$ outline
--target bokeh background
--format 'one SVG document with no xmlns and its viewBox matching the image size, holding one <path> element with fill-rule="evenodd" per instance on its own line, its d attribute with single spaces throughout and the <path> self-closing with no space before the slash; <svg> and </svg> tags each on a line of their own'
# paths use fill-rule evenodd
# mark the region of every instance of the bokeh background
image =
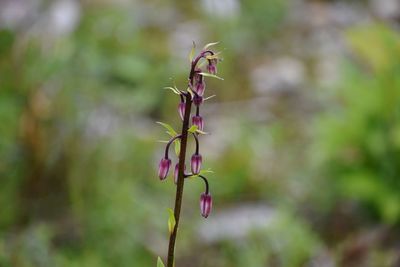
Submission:
<svg viewBox="0 0 400 267">
<path fill-rule="evenodd" d="M 172 178 L 160 183 L 157 174 L 157 166 L 163 151 L 166 133 L 155 121 L 163 121 L 179 127 L 176 96 L 163 88 L 174 83 L 181 89 L 185 88 L 189 65 L 188 56 L 193 40 L 200 49 L 204 44 L 219 41 L 224 60 L 219 65 L 219 74 L 226 80 L 208 80 L 206 95 L 218 95 L 204 105 L 205 130 L 211 133 L 200 140 L 205 167 L 215 170 L 209 176 L 214 202 L 213 214 L 206 220 L 201 217 L 198 202 L 204 187 L 199 180 L 186 181 L 182 216 L 177 246 L 176 267 L 263 267 L 331 267 L 335 266 L 398 267 L 400 263 L 400 3 L 396 0 L 311 1 L 301 0 L 150 0 L 144 1 L 114 0 L 1 0 L 0 9 L 0 266 L 9 267 L 127 267 L 156 266 L 157 256 L 165 257 L 167 250 L 167 208 L 173 207 L 175 188 Z"/>
</svg>

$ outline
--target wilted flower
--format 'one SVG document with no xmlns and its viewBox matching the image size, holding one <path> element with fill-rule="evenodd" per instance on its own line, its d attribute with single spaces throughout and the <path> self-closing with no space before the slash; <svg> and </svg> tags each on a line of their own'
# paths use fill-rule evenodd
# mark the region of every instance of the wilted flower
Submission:
<svg viewBox="0 0 400 267">
<path fill-rule="evenodd" d="M 171 163 L 171 160 L 167 158 L 164 158 L 160 161 L 159 166 L 158 175 L 160 179 L 160 180 L 164 180 L 167 177 Z"/>
<path fill-rule="evenodd" d="M 192 125 L 196 125 L 197 126 L 199 130 L 203 131 L 204 125 L 203 119 L 200 115 L 196 115 L 192 117 Z"/>
<path fill-rule="evenodd" d="M 201 215 L 205 218 L 207 218 L 209 215 L 211 211 L 212 207 L 212 198 L 210 193 L 204 192 L 206 193 L 202 193 L 200 199 L 200 205 Z"/>
<path fill-rule="evenodd" d="M 193 174 L 199 174 L 201 169 L 202 161 L 202 156 L 199 154 L 196 153 L 192 155 L 191 162 L 191 169 Z"/>
</svg>

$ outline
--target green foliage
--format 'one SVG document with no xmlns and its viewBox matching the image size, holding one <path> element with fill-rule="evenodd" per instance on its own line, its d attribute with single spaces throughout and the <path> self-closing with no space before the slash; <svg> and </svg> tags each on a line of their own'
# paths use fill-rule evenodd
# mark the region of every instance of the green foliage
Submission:
<svg viewBox="0 0 400 267">
<path fill-rule="evenodd" d="M 222 254 L 225 256 L 220 258 L 218 263 L 222 266 L 241 266 L 245 265 L 254 266 L 276 266 L 295 267 L 307 265 L 309 261 L 318 250 L 320 243 L 318 239 L 308 225 L 282 206 L 280 212 L 268 223 L 264 226 L 253 230 L 243 242 L 225 242 Z M 205 261 L 204 267 L 213 266 L 214 261 L 211 260 Z"/>
<path fill-rule="evenodd" d="M 400 183 L 398 177 L 400 170 L 400 148 L 399 144 L 400 112 L 400 40 L 399 34 L 381 25 L 374 25 L 363 28 L 355 29 L 348 32 L 348 39 L 354 51 L 361 61 L 369 67 L 368 72 L 360 66 L 354 66 L 347 64 L 343 79 L 338 87 L 336 95 L 340 101 L 335 110 L 328 112 L 319 118 L 318 127 L 318 142 L 315 153 L 322 157 L 322 161 L 327 174 L 333 183 L 338 185 L 338 193 L 349 199 L 364 203 L 371 213 L 377 215 L 387 223 L 400 223 Z"/>
<path fill-rule="evenodd" d="M 328 252 L 335 262 L 348 243 L 352 247 L 352 237 L 365 234 L 358 229 L 374 230 L 374 225 L 388 229 L 398 227 L 400 216 L 400 186 L 398 176 L 400 172 L 400 56 L 399 33 L 383 24 L 354 27 L 344 34 L 354 56 L 341 67 L 343 74 L 333 91 L 320 91 L 324 100 L 333 93 L 334 98 L 322 103 L 325 112 L 312 108 L 304 114 L 303 107 L 320 100 L 306 88 L 269 97 L 253 88 L 253 70 L 279 56 L 305 57 L 306 72 L 315 72 L 311 65 L 320 58 L 317 52 L 308 63 L 308 51 L 301 42 L 293 44 L 300 36 L 320 36 L 318 31 L 294 23 L 287 15 L 298 14 L 287 0 L 260 0 L 240 1 L 240 11 L 233 16 L 208 15 L 193 1 L 151 1 L 132 1 L 132 9 L 113 2 L 106 4 L 81 2 L 81 17 L 76 29 L 69 34 L 55 37 L 51 33 L 39 35 L 41 23 L 49 16 L 51 1 L 45 1 L 25 18 L 41 17 L 32 28 L 25 22 L 15 30 L 0 28 L 0 267 L 109 267 L 153 266 L 156 257 L 165 247 L 165 222 L 159 212 L 168 208 L 175 191 L 172 179 L 158 184 L 156 167 L 161 145 L 154 142 L 159 135 L 153 122 L 159 120 L 173 124 L 180 120 L 176 112 L 177 96 L 161 90 L 171 77 L 184 87 L 187 82 L 187 61 L 185 57 L 191 45 L 176 43 L 182 39 L 181 32 L 198 33 L 201 40 L 219 40 L 225 58 L 219 75 L 230 78 L 221 83 L 215 79 L 208 79 L 206 93 L 217 93 L 204 117 L 215 128 L 213 137 L 201 136 L 206 147 L 201 147 L 205 167 L 200 174 L 208 174 L 210 165 L 217 173 L 209 177 L 215 204 L 212 217 L 204 221 L 198 214 L 199 193 L 204 184 L 194 181 L 185 182 L 184 206 L 185 226 L 180 230 L 177 266 L 210 267 L 263 266 L 294 267 L 312 265 L 315 258 Z M 229 207 L 235 211 L 244 205 L 268 204 L 277 214 L 266 228 L 255 228 L 239 239 L 221 239 L 211 242 L 203 240 L 198 231 L 203 225 L 214 225 Z M 386 239 L 382 248 L 376 241 L 368 261 L 371 266 L 386 266 L 397 257 L 397 250 Z M 336 229 L 332 217 L 349 224 L 336 211 L 337 206 L 349 209 L 357 224 L 347 232 L 340 226 Z M 314 143 L 311 165 L 305 155 L 310 143 Z M 170 125 L 162 124 L 171 137 L 178 133 Z M 338 240 L 325 240 L 326 235 L 339 235 Z M 179 156 L 179 138 L 174 142 L 175 152 Z M 317 3 L 321 10 L 333 2 Z M 180 93 L 174 85 L 166 89 Z M 316 125 L 308 123 L 316 114 Z M 387 230 L 394 240 L 396 231 Z M 161 12 L 151 13 L 155 6 Z M 169 216 L 169 229 L 174 220 Z"/>
<path fill-rule="evenodd" d="M 165 267 L 165 266 L 160 257 L 158 257 L 157 262 L 157 267 Z"/>
<path fill-rule="evenodd" d="M 169 232 L 171 235 L 173 231 L 175 226 L 176 222 L 173 210 L 169 208 L 167 210 L 169 215 L 168 220 L 168 226 Z"/>
<path fill-rule="evenodd" d="M 176 156 L 179 156 L 180 152 L 180 139 L 176 139 L 175 141 L 174 139 L 174 149 Z"/>
<path fill-rule="evenodd" d="M 160 122 L 156 122 L 161 125 L 167 129 L 167 132 L 166 133 L 170 135 L 172 137 L 174 137 L 178 135 L 178 134 L 173 128 L 173 127 L 166 123 Z"/>
<path fill-rule="evenodd" d="M 198 126 L 196 125 L 192 125 L 188 130 L 189 133 L 194 133 L 198 130 Z"/>
</svg>

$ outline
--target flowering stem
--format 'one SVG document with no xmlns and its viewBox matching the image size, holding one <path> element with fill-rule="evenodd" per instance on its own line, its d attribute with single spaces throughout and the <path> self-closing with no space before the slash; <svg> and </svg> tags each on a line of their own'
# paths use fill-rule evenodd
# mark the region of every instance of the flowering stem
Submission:
<svg viewBox="0 0 400 267">
<path fill-rule="evenodd" d="M 175 245 L 180 218 L 181 207 L 183 198 L 184 180 L 186 176 L 184 172 L 185 170 L 185 163 L 188 133 L 192 102 L 192 98 L 191 94 L 182 92 L 181 96 L 181 102 L 185 98 L 185 109 L 181 133 L 179 136 L 180 140 L 181 138 L 179 159 L 178 168 L 178 176 L 176 190 L 175 204 L 174 211 L 175 223 L 174 228 L 170 236 L 168 250 L 167 267 L 174 267 L 174 259 Z M 189 86 L 193 85 L 194 77 L 198 71 L 196 67 L 201 58 L 205 58 L 207 53 L 214 55 L 213 51 L 207 50 L 200 53 L 191 63 L 191 68 L 189 76 Z M 204 177 L 200 176 L 206 183 L 206 190 L 208 194 L 208 182 Z M 198 143 L 197 136 L 195 136 L 197 144 L 196 150 L 198 153 Z M 199 113 L 199 109 L 197 109 L 197 114 Z M 173 142 L 172 140 L 168 145 Z M 196 95 L 198 93 L 194 92 Z"/>
<path fill-rule="evenodd" d="M 186 93 L 186 102 L 185 111 L 182 129 L 181 134 L 181 142 L 179 160 L 179 166 L 178 177 L 174 210 L 175 224 L 173 231 L 170 236 L 168 250 L 168 254 L 167 267 L 173 267 L 174 259 L 175 242 L 176 240 L 180 216 L 181 207 L 183 195 L 184 181 L 184 169 L 186 153 L 187 142 L 189 122 L 190 118 L 190 113 L 192 102 L 191 95 Z M 190 80 L 192 80 L 194 72 L 195 71 L 191 71 L 191 75 Z M 195 65 L 192 64 L 192 70 L 193 70 Z"/>
</svg>

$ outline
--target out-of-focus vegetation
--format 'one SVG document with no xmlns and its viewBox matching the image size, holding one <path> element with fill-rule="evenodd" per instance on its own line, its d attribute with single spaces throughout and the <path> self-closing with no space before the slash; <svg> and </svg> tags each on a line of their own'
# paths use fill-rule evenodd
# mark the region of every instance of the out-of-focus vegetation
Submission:
<svg viewBox="0 0 400 267">
<path fill-rule="evenodd" d="M 205 104 L 205 130 L 213 133 L 203 138 L 201 148 L 206 167 L 215 170 L 209 177 L 215 206 L 207 221 L 199 215 L 198 204 L 202 184 L 195 180 L 186 181 L 181 226 L 177 244 L 177 266 L 269 266 L 286 267 L 309 266 L 398 266 L 400 262 L 400 41 L 399 27 L 400 7 L 395 1 L 318 1 L 262 0 L 142 1 L 32 1 L 8 0 L 0 4 L 0 266 L 24 267 L 69 266 L 75 267 L 130 266 L 156 266 L 157 255 L 165 256 L 167 248 L 167 208 L 172 207 L 175 190 L 173 181 L 159 182 L 155 170 L 164 145 L 156 142 L 167 137 L 154 121 L 164 121 L 178 126 L 177 98 L 162 88 L 175 82 L 179 88 L 185 86 L 188 64 L 187 57 L 193 39 L 200 47 L 206 43 L 219 40 L 224 59 L 218 70 L 224 81 L 208 81 L 206 95 L 218 94 Z"/>
</svg>

